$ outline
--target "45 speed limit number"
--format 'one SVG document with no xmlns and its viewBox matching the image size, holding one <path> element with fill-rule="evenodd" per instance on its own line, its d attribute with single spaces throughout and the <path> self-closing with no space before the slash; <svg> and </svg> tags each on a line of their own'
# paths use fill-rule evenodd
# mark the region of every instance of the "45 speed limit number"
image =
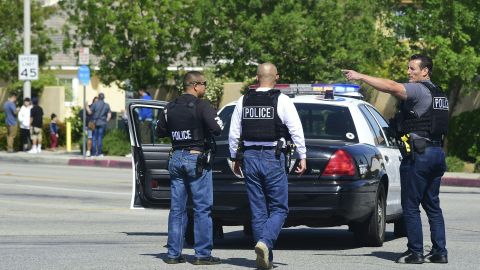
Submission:
<svg viewBox="0 0 480 270">
<path fill-rule="evenodd" d="M 19 55 L 19 67 L 18 72 L 19 80 L 38 80 L 39 73 L 38 62 L 38 55 Z"/>
</svg>

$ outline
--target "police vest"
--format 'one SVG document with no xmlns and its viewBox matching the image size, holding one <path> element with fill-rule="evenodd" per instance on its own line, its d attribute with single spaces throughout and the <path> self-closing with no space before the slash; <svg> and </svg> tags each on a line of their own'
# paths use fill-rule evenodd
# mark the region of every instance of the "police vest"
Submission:
<svg viewBox="0 0 480 270">
<path fill-rule="evenodd" d="M 247 141 L 270 142 L 276 141 L 282 137 L 286 138 L 289 135 L 287 127 L 281 121 L 278 115 L 277 110 L 278 99 L 280 94 L 280 90 L 273 89 L 266 91 L 257 91 L 253 90 L 249 90 L 243 99 L 242 116 L 241 124 L 242 126 L 242 139 Z"/>
<path fill-rule="evenodd" d="M 419 82 L 429 89 L 432 99 L 432 103 L 429 109 L 420 117 L 414 115 L 405 108 L 405 102 L 402 101 L 400 105 L 403 120 L 400 124 L 400 133 L 404 134 L 413 132 L 421 136 L 436 140 L 441 140 L 443 135 L 447 134 L 448 126 L 448 111 L 449 109 L 447 96 L 441 92 L 439 87 L 425 82 Z"/>
<path fill-rule="evenodd" d="M 198 98 L 194 101 L 185 102 L 177 99 L 167 104 L 167 122 L 168 128 L 171 134 L 172 145 L 173 149 L 184 149 L 194 147 L 203 149 L 205 140 L 203 122 L 202 120 L 198 118 L 196 113 L 197 105 L 200 101 Z"/>
</svg>

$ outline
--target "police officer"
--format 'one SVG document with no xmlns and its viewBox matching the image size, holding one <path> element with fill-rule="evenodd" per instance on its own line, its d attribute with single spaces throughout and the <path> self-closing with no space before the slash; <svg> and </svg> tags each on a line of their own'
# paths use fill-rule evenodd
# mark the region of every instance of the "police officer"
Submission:
<svg viewBox="0 0 480 270">
<path fill-rule="evenodd" d="M 252 217 L 252 223 L 253 237 L 256 242 L 255 251 L 257 255 L 256 264 L 259 269 L 271 269 L 273 257 L 272 249 L 288 213 L 288 182 L 285 167 L 285 153 L 284 148 L 286 139 L 291 138 L 296 145 L 300 160 L 299 165 L 296 169 L 297 174 L 302 174 L 306 169 L 306 151 L 303 130 L 297 111 L 290 98 L 273 88 L 279 77 L 275 65 L 268 63 L 259 65 L 256 78 L 259 83 L 259 88 L 249 91 L 239 99 L 232 116 L 229 137 L 229 144 L 231 156 L 234 163 L 235 174 L 244 174 Z M 239 154 L 243 154 L 243 161 L 239 160 Z M 240 172 L 241 161 L 243 165 Z"/>
<path fill-rule="evenodd" d="M 404 156 L 400 166 L 401 182 L 401 199 L 408 242 L 408 250 L 397 259 L 397 263 L 410 263 L 419 264 L 424 262 L 441 263 L 448 263 L 446 244 L 444 218 L 440 207 L 439 192 L 441 178 L 446 169 L 445 155 L 441 147 L 443 138 L 447 131 L 448 113 L 448 101 L 439 88 L 430 81 L 433 65 L 432 59 L 424 55 L 416 54 L 411 56 L 408 66 L 409 83 L 402 84 L 386 79 L 373 77 L 350 70 L 343 70 L 347 79 L 363 81 L 380 91 L 391 94 L 400 100 L 400 111 L 395 118 L 397 132 L 404 142 L 405 148 L 403 152 Z M 420 203 L 427 214 L 430 226 L 432 249 L 424 258 L 423 254 L 423 242 L 422 227 L 419 207 Z"/>
<path fill-rule="evenodd" d="M 221 121 L 218 117 L 214 108 L 205 100 L 200 99 L 204 96 L 207 82 L 199 71 L 190 71 L 183 78 L 184 94 L 169 103 L 160 115 L 157 124 L 157 131 L 160 137 L 171 137 L 173 152 L 168 166 L 171 182 L 171 205 L 168 226 L 168 258 L 163 261 L 169 264 L 185 263 L 185 259 L 182 253 L 187 224 L 187 212 L 186 205 L 189 192 L 193 203 L 194 220 L 195 258 L 192 263 L 196 265 L 202 265 L 221 264 L 220 259 L 211 255 L 213 240 L 211 212 L 213 201 L 212 172 L 207 163 L 206 154 L 209 150 L 206 144 L 206 140 L 213 135 L 221 135 Z"/>
</svg>

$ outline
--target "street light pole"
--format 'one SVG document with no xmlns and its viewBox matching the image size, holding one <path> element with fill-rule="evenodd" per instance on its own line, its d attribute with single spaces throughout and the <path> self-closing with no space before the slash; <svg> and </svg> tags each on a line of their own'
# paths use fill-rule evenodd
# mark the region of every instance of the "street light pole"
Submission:
<svg viewBox="0 0 480 270">
<path fill-rule="evenodd" d="M 30 15 L 31 5 L 30 0 L 24 0 L 24 54 L 26 55 L 30 55 L 31 51 L 31 13 Z M 23 98 L 31 97 L 31 82 L 30 80 L 26 80 L 24 81 L 23 92 Z"/>
</svg>

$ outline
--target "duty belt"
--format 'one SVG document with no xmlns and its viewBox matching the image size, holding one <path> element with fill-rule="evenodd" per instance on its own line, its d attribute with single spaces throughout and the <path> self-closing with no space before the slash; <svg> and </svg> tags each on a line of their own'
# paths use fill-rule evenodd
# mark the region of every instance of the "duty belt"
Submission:
<svg viewBox="0 0 480 270">
<path fill-rule="evenodd" d="M 256 145 L 253 145 L 249 146 L 245 146 L 245 150 L 273 150 L 277 147 L 275 146 L 268 146 Z"/>
</svg>

